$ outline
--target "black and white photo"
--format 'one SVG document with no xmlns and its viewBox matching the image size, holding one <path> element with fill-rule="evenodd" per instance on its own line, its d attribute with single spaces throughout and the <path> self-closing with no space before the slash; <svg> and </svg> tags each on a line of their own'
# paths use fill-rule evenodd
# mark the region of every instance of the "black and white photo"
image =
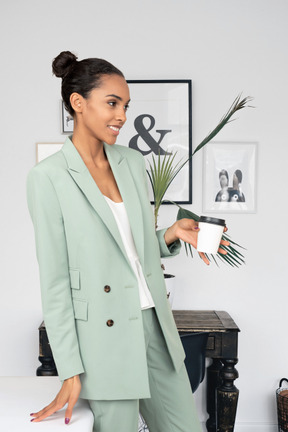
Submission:
<svg viewBox="0 0 288 432">
<path fill-rule="evenodd" d="M 203 211 L 207 212 L 228 213 L 253 213 L 256 209 L 256 143 L 224 142 L 212 142 L 207 145 L 204 151 L 203 189 L 204 189 Z"/>
<path fill-rule="evenodd" d="M 63 101 L 61 101 L 61 114 L 62 134 L 70 134 L 73 132 L 74 126 L 74 122 L 73 118 L 66 109 Z"/>
</svg>

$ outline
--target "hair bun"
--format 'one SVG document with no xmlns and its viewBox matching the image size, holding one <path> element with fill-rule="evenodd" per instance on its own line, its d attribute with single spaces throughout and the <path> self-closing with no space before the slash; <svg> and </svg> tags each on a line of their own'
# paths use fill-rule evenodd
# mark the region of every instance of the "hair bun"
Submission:
<svg viewBox="0 0 288 432">
<path fill-rule="evenodd" d="M 68 74 L 72 67 L 76 64 L 77 60 L 77 59 L 76 55 L 75 55 L 69 51 L 63 51 L 53 60 L 52 67 L 53 72 L 57 78 L 58 77 L 63 78 Z"/>
</svg>

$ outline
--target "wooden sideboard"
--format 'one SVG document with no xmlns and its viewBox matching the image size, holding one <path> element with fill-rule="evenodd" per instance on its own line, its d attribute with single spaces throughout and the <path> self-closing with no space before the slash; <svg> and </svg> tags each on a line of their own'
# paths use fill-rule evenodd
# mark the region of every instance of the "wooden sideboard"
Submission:
<svg viewBox="0 0 288 432">
<path fill-rule="evenodd" d="M 229 314 L 224 311 L 173 310 L 173 314 L 180 335 L 184 333 L 201 332 L 209 333 L 206 349 L 206 357 L 212 359 L 212 363 L 207 369 L 207 410 L 209 417 L 206 423 L 207 430 L 210 432 L 233 432 L 235 423 L 239 391 L 234 384 L 234 380 L 238 377 L 238 373 L 235 367 L 238 361 L 238 334 L 240 330 Z"/>
</svg>

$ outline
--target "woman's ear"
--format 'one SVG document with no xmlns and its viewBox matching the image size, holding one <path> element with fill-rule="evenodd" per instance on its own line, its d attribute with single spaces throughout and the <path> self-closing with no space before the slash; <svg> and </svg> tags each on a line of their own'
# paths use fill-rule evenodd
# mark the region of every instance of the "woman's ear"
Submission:
<svg viewBox="0 0 288 432">
<path fill-rule="evenodd" d="M 71 94 L 70 99 L 70 103 L 74 111 L 78 113 L 81 113 L 83 108 L 83 97 L 79 94 L 75 92 Z"/>
</svg>

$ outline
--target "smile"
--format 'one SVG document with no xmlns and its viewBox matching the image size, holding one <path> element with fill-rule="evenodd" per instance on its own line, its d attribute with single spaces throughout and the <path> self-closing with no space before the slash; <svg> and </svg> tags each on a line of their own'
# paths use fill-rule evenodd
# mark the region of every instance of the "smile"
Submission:
<svg viewBox="0 0 288 432">
<path fill-rule="evenodd" d="M 120 128 L 113 126 L 108 126 L 109 128 L 116 132 L 119 132 L 120 130 Z"/>
</svg>

